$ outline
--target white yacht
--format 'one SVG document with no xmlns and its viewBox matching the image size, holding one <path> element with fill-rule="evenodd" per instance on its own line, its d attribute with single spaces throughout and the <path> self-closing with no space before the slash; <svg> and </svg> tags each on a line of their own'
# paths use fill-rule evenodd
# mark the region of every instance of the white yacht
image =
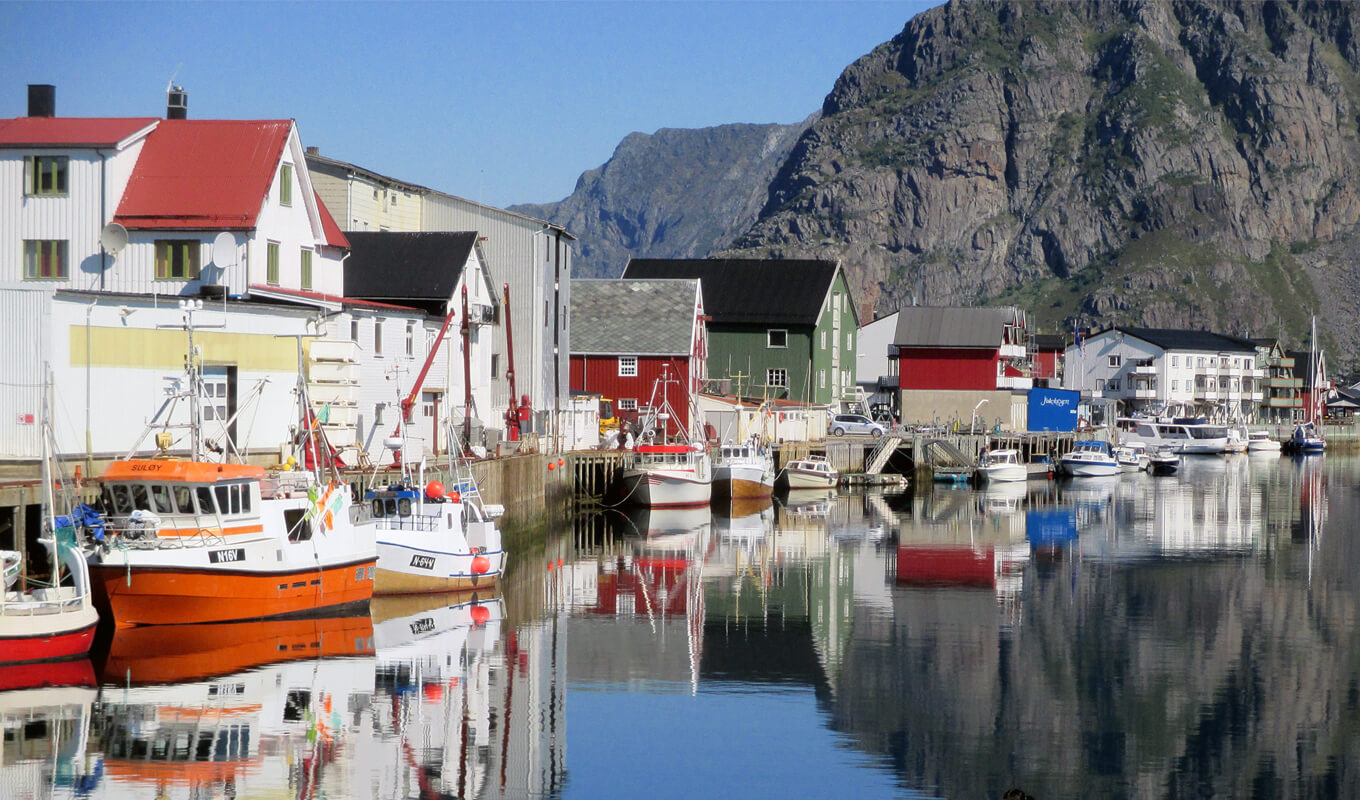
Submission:
<svg viewBox="0 0 1360 800">
<path fill-rule="evenodd" d="M 1147 446 L 1141 442 L 1129 442 L 1115 449 L 1114 454 L 1121 472 L 1135 472 L 1147 470 L 1150 463 L 1150 459 Z"/>
<path fill-rule="evenodd" d="M 1247 445 L 1247 449 L 1248 453 L 1279 453 L 1282 449 L 1281 442 L 1271 439 L 1267 431 L 1261 430 L 1259 431 L 1252 431 L 1248 434 Z"/>
<path fill-rule="evenodd" d="M 1119 419 L 1120 437 L 1123 442 L 1140 442 L 1152 449 L 1165 445 L 1182 454 L 1223 454 L 1228 445 L 1228 432 L 1226 426 L 1210 424 L 1199 418 L 1143 418 L 1135 417 Z"/>
<path fill-rule="evenodd" d="M 1021 462 L 1019 451 L 1012 449 L 1000 449 L 985 452 L 976 472 L 981 480 L 988 483 L 1001 482 L 1022 482 L 1028 479 L 1028 470 L 1027 465 Z"/>
<path fill-rule="evenodd" d="M 1075 442 L 1073 450 L 1061 457 L 1060 461 L 1065 472 L 1074 477 L 1096 477 L 1117 475 L 1120 471 L 1119 463 L 1114 456 L 1109 443 L 1096 440 L 1084 440 Z"/>
</svg>

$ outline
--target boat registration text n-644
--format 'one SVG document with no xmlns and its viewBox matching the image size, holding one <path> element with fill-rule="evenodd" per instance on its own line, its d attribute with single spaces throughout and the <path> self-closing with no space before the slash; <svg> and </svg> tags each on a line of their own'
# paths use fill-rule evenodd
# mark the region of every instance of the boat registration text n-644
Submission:
<svg viewBox="0 0 1360 800">
<path fill-rule="evenodd" d="M 210 563 L 233 563 L 240 562 L 245 560 L 245 548 L 234 548 L 232 549 L 209 551 L 209 555 Z"/>
<path fill-rule="evenodd" d="M 422 569 L 433 570 L 435 565 L 435 557 L 426 555 L 413 555 L 410 566 Z"/>
</svg>

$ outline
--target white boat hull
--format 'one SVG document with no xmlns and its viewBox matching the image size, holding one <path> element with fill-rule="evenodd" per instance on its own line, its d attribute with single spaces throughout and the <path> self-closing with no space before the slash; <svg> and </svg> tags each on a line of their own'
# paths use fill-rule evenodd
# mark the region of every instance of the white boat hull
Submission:
<svg viewBox="0 0 1360 800">
<path fill-rule="evenodd" d="M 834 488 L 838 482 L 838 478 L 821 473 L 806 472 L 798 470 L 787 469 L 785 474 L 790 489 L 817 489 Z"/>
<path fill-rule="evenodd" d="M 985 482 L 991 483 L 1014 482 L 1022 482 L 1027 480 L 1029 476 L 1028 468 L 1025 464 L 1011 463 L 978 467 L 978 473 Z"/>
<path fill-rule="evenodd" d="M 712 500 L 712 481 L 697 477 L 692 471 L 676 472 L 661 470 L 628 470 L 622 473 L 620 480 L 628 503 L 658 507 L 707 505 Z"/>
</svg>

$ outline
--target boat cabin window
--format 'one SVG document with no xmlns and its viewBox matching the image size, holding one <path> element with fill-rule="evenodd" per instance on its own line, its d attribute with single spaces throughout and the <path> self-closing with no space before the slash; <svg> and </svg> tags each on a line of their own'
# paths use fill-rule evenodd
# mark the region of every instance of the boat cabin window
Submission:
<svg viewBox="0 0 1360 800">
<path fill-rule="evenodd" d="M 251 513 L 251 487 L 247 484 L 222 484 L 214 487 L 219 512 L 224 515 L 230 514 L 234 515 Z"/>
<path fill-rule="evenodd" d="M 211 515 L 216 513 L 216 510 L 213 499 L 213 494 L 211 488 L 206 486 L 199 486 L 195 489 L 197 497 L 198 505 L 203 514 Z"/>
<path fill-rule="evenodd" d="M 400 516 L 406 517 L 412 515 L 412 502 L 410 498 L 404 497 L 400 498 L 373 498 L 372 503 L 372 516 L 376 518 Z"/>
<path fill-rule="evenodd" d="M 131 494 L 128 486 L 121 484 L 114 484 L 109 488 L 112 505 L 112 512 L 119 515 L 126 515 L 131 513 L 133 509 L 131 502 Z"/>
<path fill-rule="evenodd" d="M 1156 433 L 1150 425 L 1144 424 L 1138 424 L 1136 428 L 1136 433 L 1141 436 L 1150 437 L 1156 437 Z"/>
<path fill-rule="evenodd" d="M 176 485 L 172 487 L 172 496 L 174 500 L 177 511 L 182 514 L 195 514 L 197 513 L 194 503 L 192 488 L 186 485 Z"/>
</svg>

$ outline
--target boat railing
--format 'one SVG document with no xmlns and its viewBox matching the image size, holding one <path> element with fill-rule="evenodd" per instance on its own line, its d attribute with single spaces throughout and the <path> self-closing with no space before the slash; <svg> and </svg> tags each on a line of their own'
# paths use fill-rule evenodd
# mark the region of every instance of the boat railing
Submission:
<svg viewBox="0 0 1360 800">
<path fill-rule="evenodd" d="M 162 520 L 158 518 L 139 519 L 132 517 L 113 517 L 108 519 L 104 526 L 106 534 L 117 534 L 117 547 L 129 549 L 149 550 L 154 549 L 176 549 L 222 545 L 226 541 L 216 516 L 205 518 L 195 515 L 190 525 L 178 528 L 179 531 L 191 530 L 193 532 L 164 537 L 160 532 Z"/>
<path fill-rule="evenodd" d="M 441 528 L 441 518 L 437 515 L 413 514 L 403 516 L 399 515 L 372 516 L 374 521 L 384 528 L 401 530 L 432 531 Z"/>
<path fill-rule="evenodd" d="M 49 596 L 53 589 L 37 590 L 33 599 L 19 599 L 23 596 L 16 592 L 5 593 L 4 601 L 0 603 L 0 616 L 26 617 L 52 615 L 79 610 L 87 604 L 89 597 L 80 595 L 62 597 L 59 591 L 55 597 Z"/>
</svg>

